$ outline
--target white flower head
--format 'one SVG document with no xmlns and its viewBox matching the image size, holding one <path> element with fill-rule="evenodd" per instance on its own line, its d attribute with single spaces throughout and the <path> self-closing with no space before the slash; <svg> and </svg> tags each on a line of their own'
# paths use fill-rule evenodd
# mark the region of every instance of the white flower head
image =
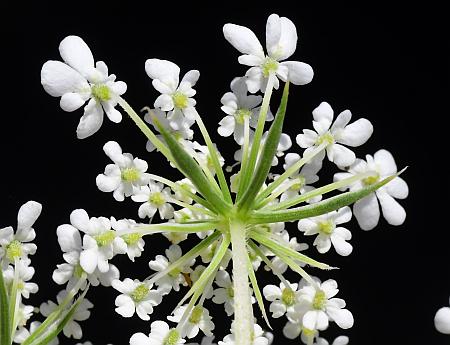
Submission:
<svg viewBox="0 0 450 345">
<path fill-rule="evenodd" d="M 148 168 L 147 162 L 138 158 L 134 158 L 130 153 L 122 153 L 122 149 L 118 143 L 114 141 L 108 141 L 103 147 L 103 149 L 106 154 L 115 164 L 108 164 L 105 169 L 104 174 L 99 174 L 96 179 L 97 187 L 104 192 L 113 192 L 114 199 L 118 201 L 123 201 L 125 197 L 131 196 L 139 192 L 142 186 L 144 186 L 150 182 L 150 175 L 146 172 Z"/>
<path fill-rule="evenodd" d="M 276 14 L 271 14 L 268 18 L 266 26 L 266 41 L 267 55 L 265 55 L 263 48 L 255 34 L 249 29 L 245 27 L 233 24 L 226 24 L 223 28 L 224 36 L 237 50 L 243 54 L 238 59 L 241 64 L 252 67 L 246 72 L 248 89 L 251 93 L 255 93 L 259 90 L 264 92 L 270 74 L 274 74 L 283 81 L 289 81 L 296 85 L 304 85 L 310 83 L 313 77 L 313 69 L 307 64 L 296 61 L 282 61 L 288 58 L 295 52 L 297 43 L 297 33 L 295 25 L 287 17 L 280 17 Z M 275 88 L 279 88 L 279 81 L 275 78 Z"/>
<path fill-rule="evenodd" d="M 122 316 L 128 318 L 134 315 L 135 312 L 141 319 L 146 321 L 150 320 L 149 315 L 153 313 L 153 307 L 161 303 L 162 299 L 162 292 L 152 289 L 152 286 L 146 282 L 142 282 L 138 280 L 134 280 L 127 278 L 123 281 L 117 280 L 112 281 L 112 287 L 122 293 L 121 295 L 117 296 L 115 302 L 116 308 L 116 312 Z"/>
<path fill-rule="evenodd" d="M 272 314 L 272 318 L 278 318 L 284 315 L 286 312 L 294 310 L 294 306 L 298 303 L 298 284 L 290 284 L 286 287 L 284 283 L 280 283 L 280 287 L 273 285 L 266 285 L 263 290 L 263 294 L 266 299 L 271 302 L 269 310 Z"/>
<path fill-rule="evenodd" d="M 150 180 L 147 186 L 143 186 L 139 191 L 132 195 L 132 199 L 133 201 L 142 203 L 138 210 L 138 214 L 140 218 L 145 218 L 147 217 L 152 218 L 158 210 L 161 219 L 169 219 L 173 218 L 174 214 L 174 209 L 170 202 L 172 199 L 171 189 L 158 182 Z"/>
<path fill-rule="evenodd" d="M 328 159 L 340 167 L 347 167 L 354 163 L 356 158 L 354 152 L 345 146 L 356 147 L 362 145 L 369 139 L 373 132 L 373 127 L 369 120 L 362 118 L 350 124 L 349 123 L 353 114 L 348 110 L 341 112 L 333 123 L 334 112 L 330 105 L 326 102 L 322 102 L 317 108 L 313 110 L 313 126 L 316 131 L 305 129 L 302 134 L 297 135 L 296 140 L 297 144 L 303 148 L 310 149 L 324 143 L 326 144 L 326 151 Z M 316 157 L 321 160 L 325 157 L 323 152 Z"/>
<path fill-rule="evenodd" d="M 303 327 L 310 330 L 325 330 L 329 324 L 329 320 L 334 321 L 340 328 L 347 329 L 352 327 L 354 322 L 353 315 L 345 307 L 345 301 L 339 298 L 333 298 L 338 292 L 336 280 L 329 279 L 321 284 L 309 285 L 305 286 L 299 290 L 299 301 L 298 308 L 301 313 L 304 313 L 302 320 Z"/>
<path fill-rule="evenodd" d="M 36 293 L 38 290 L 38 285 L 29 281 L 33 276 L 35 272 L 34 268 L 30 266 L 31 260 L 29 259 L 20 259 L 15 266 L 10 265 L 3 273 L 6 285 L 12 285 L 16 271 L 17 270 L 18 283 L 17 287 L 18 291 L 22 294 L 23 298 L 29 298 L 31 293 Z"/>
<path fill-rule="evenodd" d="M 408 195 L 409 189 L 405 181 L 400 177 L 395 177 L 389 183 L 362 199 L 355 202 L 353 208 L 353 212 L 362 230 L 371 230 L 377 225 L 380 217 L 379 203 L 381 206 L 382 214 L 388 223 L 395 226 L 401 225 L 405 221 L 406 213 L 404 209 L 395 199 L 405 199 Z M 394 159 L 391 153 L 383 149 L 376 152 L 374 156 L 366 155 L 366 161 L 359 159 L 348 169 L 348 172 L 338 173 L 334 175 L 334 180 L 338 181 L 354 175 L 368 172 L 374 174 L 355 183 L 348 188 L 352 191 L 355 191 L 378 182 L 385 178 L 397 173 L 397 167 Z"/>
<path fill-rule="evenodd" d="M 310 218 L 302 219 L 298 222 L 298 229 L 303 232 L 307 236 L 317 235 L 314 241 L 314 245 L 317 249 L 319 253 L 324 253 L 328 252 L 332 244 L 338 254 L 343 256 L 347 256 L 352 253 L 353 247 L 347 241 L 351 239 L 351 232 L 345 228 L 336 226 L 351 220 L 352 214 L 351 209 L 347 206 L 320 216 Z"/>
<path fill-rule="evenodd" d="M 153 126 L 155 130 L 159 132 L 159 128 L 155 122 L 155 118 L 159 123 L 159 124 L 175 137 L 182 146 L 186 145 L 186 141 L 192 140 L 194 132 L 190 127 L 195 123 L 194 119 L 181 116 L 176 117 L 171 114 L 171 112 L 168 113 L 159 109 L 151 109 L 146 107 L 142 110 L 147 112 L 144 117 L 145 121 Z M 151 152 L 156 149 L 151 141 L 147 141 L 146 147 L 147 151 Z M 163 142 L 165 142 L 165 140 L 161 134 L 157 134 L 156 137 Z"/>
<path fill-rule="evenodd" d="M 72 337 L 75 339 L 82 339 L 82 330 L 80 325 L 78 322 L 87 320 L 90 316 L 90 309 L 94 306 L 88 299 L 84 298 L 78 306 L 76 310 L 72 316 L 70 321 L 64 326 L 63 331 L 64 335 L 69 338 Z M 46 317 L 50 315 L 58 306 L 64 300 L 67 295 L 67 290 L 63 290 L 58 293 L 57 298 L 58 305 L 52 301 L 45 302 L 41 304 L 40 309 L 41 314 Z"/>
<path fill-rule="evenodd" d="M 119 97 L 126 92 L 127 87 L 125 83 L 120 81 L 115 81 L 116 77 L 114 74 L 108 75 L 108 68 L 102 60 L 94 64 L 94 59 L 91 51 L 85 42 L 78 36 L 68 36 L 60 42 L 59 51 L 64 62 L 49 60 L 43 66 L 41 72 L 41 82 L 46 92 L 55 97 L 61 97 L 60 106 L 64 111 L 71 112 L 76 110 L 89 101 L 84 110 L 84 114 L 80 120 L 77 130 L 77 138 L 82 139 L 88 137 L 98 131 L 103 122 L 104 111 L 111 121 L 117 123 L 121 121 L 122 117 L 119 111 L 115 109 Z"/>
<path fill-rule="evenodd" d="M 254 95 L 248 95 L 248 90 L 246 82 L 247 78 L 245 77 L 241 77 L 239 78 L 235 78 L 231 83 L 231 88 L 232 92 L 228 92 L 222 97 L 221 102 L 224 105 L 220 108 L 227 114 L 219 123 L 218 133 L 222 136 L 227 137 L 233 134 L 236 142 L 240 145 L 242 145 L 244 141 L 244 127 L 245 119 L 247 118 L 251 127 L 256 128 L 259 116 L 260 106 L 263 97 Z M 273 120 L 273 116 L 269 109 L 266 120 L 269 121 Z"/>
<path fill-rule="evenodd" d="M 152 84 L 156 90 L 162 94 L 155 100 L 154 106 L 164 111 L 170 111 L 168 118 L 173 129 L 177 130 L 181 117 L 185 116 L 189 122 L 195 119 L 195 109 L 196 101 L 192 98 L 197 92 L 192 88 L 196 83 L 200 75 L 199 71 L 195 70 L 191 70 L 186 73 L 180 83 L 179 79 L 180 75 L 180 68 L 172 62 L 166 60 L 154 59 L 148 59 L 145 63 L 145 69 L 147 74 L 152 80 Z"/>
<path fill-rule="evenodd" d="M 145 243 L 142 236 L 139 232 L 132 232 L 133 228 L 137 226 L 137 224 L 134 220 L 128 219 L 123 219 L 117 220 L 113 217 L 111 217 L 111 223 L 112 229 L 116 230 L 117 234 L 122 238 L 125 243 L 126 247 L 126 253 L 130 260 L 134 262 L 136 257 L 140 257 L 144 249 Z M 124 232 L 124 234 L 120 234 Z"/>
<path fill-rule="evenodd" d="M 444 334 L 449 334 L 450 336 L 450 307 L 441 307 L 437 312 L 435 316 L 434 321 L 435 326 L 438 331 Z M 450 297 L 449 299 L 449 305 L 450 303 Z"/>
<path fill-rule="evenodd" d="M 15 343 L 20 343 L 24 341 L 22 340 L 27 333 L 28 331 L 26 328 L 28 321 L 32 316 L 34 312 L 34 307 L 29 305 L 25 305 L 21 303 L 20 304 L 18 309 L 17 318 L 18 323 L 17 326 L 17 331 L 13 339 Z"/>
<path fill-rule="evenodd" d="M 175 329 L 169 327 L 167 323 L 163 321 L 154 321 L 151 325 L 151 333 L 147 336 L 142 333 L 135 333 L 130 339 L 130 345 L 180 345 L 185 343 L 185 340 L 181 337 L 179 332 Z"/>
<path fill-rule="evenodd" d="M 196 337 L 200 330 L 207 336 L 210 337 L 212 336 L 212 330 L 214 330 L 215 326 L 210 315 L 208 310 L 200 305 L 198 305 L 193 308 L 188 317 L 180 328 L 180 334 L 182 337 L 186 337 L 190 339 Z M 167 319 L 170 321 L 178 323 L 181 321 L 183 315 L 187 309 L 187 305 L 183 305 L 176 308 L 172 316 L 168 316 Z"/>
<path fill-rule="evenodd" d="M 71 213 L 70 219 L 74 227 L 85 233 L 83 240 L 83 250 L 80 254 L 79 262 L 81 267 L 86 273 L 91 274 L 97 269 L 103 273 L 107 273 L 110 267 L 108 260 L 112 259 L 115 254 L 124 254 L 128 250 L 125 242 L 115 231 L 111 229 L 111 224 L 110 220 L 104 217 L 89 217 L 86 211 L 82 209 L 77 209 Z"/>
<path fill-rule="evenodd" d="M 10 226 L 0 229 L 0 259 L 3 263 L 3 267 L 6 268 L 9 263 L 13 263 L 15 259 L 27 258 L 30 255 L 34 255 L 37 249 L 35 244 L 30 242 L 34 240 L 36 236 L 35 231 L 32 227 L 42 211 L 42 205 L 34 201 L 29 201 L 20 207 L 17 218 L 17 229 L 14 233 L 14 229 Z"/>
<path fill-rule="evenodd" d="M 82 242 L 79 230 L 74 226 L 70 224 L 63 224 L 58 227 L 57 230 L 58 241 L 63 252 L 63 256 L 65 263 L 57 265 L 57 267 L 53 273 L 52 277 L 55 282 L 60 285 L 67 283 L 67 288 L 70 289 L 75 286 L 78 281 L 82 278 L 83 273 L 87 273 L 87 278 L 90 284 L 94 286 L 101 284 L 104 286 L 111 286 L 112 281 L 119 278 L 119 271 L 116 266 L 109 264 L 109 269 L 105 272 L 100 272 L 97 267 L 94 272 L 90 274 L 84 271 L 80 263 L 80 255 L 83 250 Z M 80 288 L 85 289 L 87 282 Z"/>
<path fill-rule="evenodd" d="M 172 290 L 179 291 L 180 285 L 187 286 L 188 284 L 186 280 L 185 275 L 192 272 L 191 266 L 195 263 L 195 259 L 182 266 L 175 269 L 164 276 L 155 283 L 158 287 L 168 293 Z M 149 261 L 149 267 L 153 270 L 158 271 L 162 271 L 168 267 L 172 263 L 178 259 L 182 256 L 182 251 L 179 245 L 173 244 L 165 251 L 167 258 L 162 255 L 156 255 L 155 260 Z"/>
<path fill-rule="evenodd" d="M 42 323 L 38 321 L 34 321 L 30 323 L 29 331 L 26 327 L 22 326 L 16 330 L 16 332 L 14 338 L 14 342 L 20 344 L 24 342 L 41 324 Z M 47 344 L 49 345 L 58 345 L 59 343 L 58 338 L 56 337 Z"/>
</svg>

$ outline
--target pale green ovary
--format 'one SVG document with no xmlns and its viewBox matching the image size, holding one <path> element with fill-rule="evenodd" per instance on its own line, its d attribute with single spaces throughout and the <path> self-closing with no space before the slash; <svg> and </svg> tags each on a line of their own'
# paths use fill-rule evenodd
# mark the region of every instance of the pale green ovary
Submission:
<svg viewBox="0 0 450 345">
<path fill-rule="evenodd" d="M 263 75 L 267 78 L 272 73 L 276 72 L 278 68 L 279 63 L 274 59 L 269 57 L 267 57 L 261 66 Z"/>
<path fill-rule="evenodd" d="M 241 125 L 243 125 L 245 121 L 245 118 L 250 118 L 250 117 L 252 113 L 249 109 L 247 109 L 241 108 L 243 109 L 239 109 L 235 112 L 234 117 L 237 123 Z"/>
<path fill-rule="evenodd" d="M 334 143 L 335 142 L 335 138 L 334 137 L 330 132 L 327 132 L 317 138 L 316 143 L 316 145 L 320 145 L 324 143 L 326 143 L 329 145 Z"/>
<path fill-rule="evenodd" d="M 372 185 L 376 183 L 380 180 L 380 175 L 379 173 L 375 173 L 375 174 L 366 178 L 362 180 L 363 184 L 368 185 Z"/>
<path fill-rule="evenodd" d="M 179 342 L 180 338 L 179 332 L 175 329 L 171 329 L 165 339 L 163 341 L 163 345 L 175 345 Z"/>
<path fill-rule="evenodd" d="M 172 98 L 174 105 L 175 108 L 180 109 L 185 109 L 188 105 L 188 97 L 184 94 L 178 91 L 176 91 L 173 95 L 172 93 Z"/>
<path fill-rule="evenodd" d="M 166 201 L 164 195 L 160 192 L 152 192 L 149 197 L 149 201 L 150 203 L 155 205 L 158 207 L 163 205 Z"/>
<path fill-rule="evenodd" d="M 287 306 L 291 306 L 295 304 L 296 299 L 295 292 L 290 288 L 284 288 L 282 292 L 281 299 L 283 303 Z"/>
<path fill-rule="evenodd" d="M 101 84 L 96 84 L 91 87 L 91 92 L 94 98 L 98 101 L 109 101 L 111 98 L 111 91 L 107 85 Z"/>
<path fill-rule="evenodd" d="M 124 181 L 132 183 L 140 179 L 140 172 L 138 169 L 134 168 L 126 168 L 121 171 L 121 177 Z"/>
<path fill-rule="evenodd" d="M 142 301 L 147 295 L 149 291 L 149 288 L 144 284 L 140 284 L 140 285 L 136 287 L 134 291 L 132 292 L 131 297 L 133 300 L 133 301 L 137 303 Z"/>
<path fill-rule="evenodd" d="M 20 258 L 23 254 L 22 248 L 22 244 L 20 241 L 14 240 L 13 241 L 9 243 L 6 247 L 6 256 L 10 261 L 14 261 L 15 258 Z"/>
<path fill-rule="evenodd" d="M 335 228 L 335 225 L 333 221 L 329 220 L 325 221 L 322 221 L 318 223 L 319 228 L 320 232 L 321 232 L 327 235 L 331 235 L 333 232 Z"/>
<path fill-rule="evenodd" d="M 115 231 L 111 230 L 108 230 L 100 234 L 92 237 L 96 240 L 98 246 L 101 247 L 111 244 L 114 240 L 116 236 Z"/>
<path fill-rule="evenodd" d="M 203 313 L 203 307 L 199 305 L 195 307 L 194 308 L 189 319 L 189 322 L 193 324 L 198 324 L 200 321 L 202 317 Z"/>
<path fill-rule="evenodd" d="M 325 294 L 322 290 L 318 290 L 315 294 L 312 305 L 314 309 L 319 310 L 323 309 L 326 303 L 327 299 Z"/>
<path fill-rule="evenodd" d="M 127 245 L 134 245 L 138 243 L 138 242 L 142 237 L 142 235 L 138 233 L 132 233 L 130 234 L 126 234 L 121 236 L 123 240 L 124 240 Z"/>
</svg>

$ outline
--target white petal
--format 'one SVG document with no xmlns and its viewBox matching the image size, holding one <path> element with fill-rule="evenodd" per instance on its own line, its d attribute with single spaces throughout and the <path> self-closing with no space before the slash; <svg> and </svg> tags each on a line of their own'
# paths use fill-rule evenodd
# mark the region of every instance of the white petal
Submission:
<svg viewBox="0 0 450 345">
<path fill-rule="evenodd" d="M 234 131 L 235 127 L 235 120 L 233 116 L 226 116 L 219 122 L 218 133 L 222 136 L 227 137 L 231 135 Z"/>
<path fill-rule="evenodd" d="M 272 57 L 275 55 L 278 49 L 278 45 L 281 35 L 281 22 L 280 17 L 276 14 L 272 14 L 267 18 L 266 29 L 266 46 L 268 54 Z"/>
<path fill-rule="evenodd" d="M 342 224 L 347 222 L 351 220 L 352 214 L 350 207 L 346 206 L 338 210 L 337 212 L 334 220 L 336 224 Z"/>
<path fill-rule="evenodd" d="M 243 65 L 250 66 L 258 66 L 262 64 L 263 63 L 263 59 L 261 57 L 253 55 L 249 55 L 245 54 L 238 57 L 238 62 Z"/>
<path fill-rule="evenodd" d="M 371 230 L 377 225 L 379 220 L 380 212 L 376 195 L 373 193 L 358 201 L 354 204 L 353 211 L 356 218 L 361 229 L 366 230 Z"/>
<path fill-rule="evenodd" d="M 342 167 L 347 167 L 353 164 L 356 158 L 354 152 L 347 148 L 339 144 L 333 144 L 327 147 L 327 153 L 328 159 L 336 164 L 337 166 Z"/>
<path fill-rule="evenodd" d="M 61 96 L 67 93 L 79 91 L 90 88 L 85 78 L 79 73 L 68 65 L 58 61 L 47 61 L 43 66 L 41 70 L 41 82 L 46 92 L 55 97 Z"/>
<path fill-rule="evenodd" d="M 65 62 L 86 77 L 91 74 L 94 67 L 94 59 L 92 53 L 90 49 L 87 45 L 80 37 L 76 36 L 68 36 L 62 40 L 59 46 L 59 51 L 61 56 Z"/>
<path fill-rule="evenodd" d="M 78 93 L 72 92 L 68 92 L 70 93 L 66 93 L 61 97 L 60 101 L 60 105 L 63 110 L 69 112 L 71 112 L 78 109 L 79 108 L 85 103 L 85 99 Z"/>
<path fill-rule="evenodd" d="M 342 256 L 346 256 L 350 255 L 353 249 L 352 245 L 350 243 L 346 242 L 344 238 L 339 235 L 335 234 L 331 235 L 331 241 L 337 253 Z"/>
<path fill-rule="evenodd" d="M 365 143 L 369 139 L 373 132 L 373 127 L 370 121 L 366 119 L 362 118 L 352 123 L 344 128 L 340 135 L 339 142 L 353 147 L 359 146 Z"/>
<path fill-rule="evenodd" d="M 377 195 L 382 209 L 383 215 L 389 224 L 397 226 L 404 223 L 406 217 L 406 213 L 403 207 L 391 196 L 384 190 L 378 190 Z"/>
<path fill-rule="evenodd" d="M 148 59 L 145 63 L 145 69 L 148 76 L 152 79 L 158 79 L 162 82 L 170 87 L 174 92 L 177 87 L 179 82 L 179 78 L 180 68 L 174 63 L 166 60 L 154 59 Z"/>
<path fill-rule="evenodd" d="M 84 139 L 90 136 L 99 130 L 103 122 L 103 110 L 100 104 L 93 99 L 91 99 L 85 109 L 84 115 L 81 118 L 77 128 L 77 137 L 80 139 Z"/>
<path fill-rule="evenodd" d="M 103 146 L 103 150 L 108 157 L 115 163 L 119 165 L 125 164 L 122 150 L 120 146 L 117 142 L 113 141 L 109 141 Z"/>
<path fill-rule="evenodd" d="M 42 210 L 42 206 L 40 203 L 33 201 L 28 201 L 28 202 L 22 205 L 19 210 L 17 219 L 18 221 L 18 228 L 21 229 L 27 229 L 31 228 L 39 216 Z"/>
<path fill-rule="evenodd" d="M 297 38 L 298 40 L 296 28 L 292 21 L 285 17 L 280 18 L 281 29 L 281 33 L 279 41 L 276 50 L 273 50 L 272 53 L 269 53 L 270 56 L 280 61 L 284 60 L 288 58 L 295 52 L 297 44 Z"/>
<path fill-rule="evenodd" d="M 349 338 L 346 336 L 341 336 L 337 337 L 333 342 L 332 345 L 348 345 L 349 341 Z"/>
<path fill-rule="evenodd" d="M 286 338 L 290 339 L 294 339 L 298 337 L 299 336 L 302 329 L 301 324 L 289 322 L 288 321 L 283 329 L 283 336 L 284 334 Z"/>
<path fill-rule="evenodd" d="M 71 224 L 76 228 L 84 232 L 88 232 L 89 230 L 89 217 L 87 213 L 84 209 L 76 209 L 71 213 L 70 218 Z"/>
<path fill-rule="evenodd" d="M 352 115 L 350 111 L 349 110 L 345 110 L 339 114 L 333 124 L 331 128 L 331 132 L 334 133 L 335 131 L 343 129 L 349 122 L 351 119 Z"/>
<path fill-rule="evenodd" d="M 279 287 L 278 287 L 274 285 L 268 285 L 263 288 L 263 294 L 266 299 L 271 302 L 278 298 L 280 298 L 282 293 Z"/>
<path fill-rule="evenodd" d="M 190 84 L 190 86 L 194 86 L 197 82 L 200 76 L 200 72 L 197 70 L 189 70 L 183 77 L 181 83 L 185 82 Z"/>
<path fill-rule="evenodd" d="M 102 174 L 99 174 L 96 178 L 96 184 L 100 191 L 105 192 L 112 192 L 118 188 L 121 182 L 121 177 L 119 176 L 106 176 Z"/>
<path fill-rule="evenodd" d="M 65 224 L 58 226 L 57 231 L 58 242 L 63 252 L 68 252 L 77 251 L 81 249 L 81 237 L 79 231 L 74 227 L 68 224 Z"/>
<path fill-rule="evenodd" d="M 384 176 L 395 174 L 397 171 L 397 167 L 394 159 L 392 155 L 389 151 L 383 149 L 378 151 L 374 154 L 374 158 L 375 162 L 380 169 L 381 175 Z"/>
<path fill-rule="evenodd" d="M 121 122 L 122 118 L 122 116 L 120 112 L 116 109 L 114 107 L 111 103 L 102 103 L 102 104 L 107 116 L 112 122 L 117 123 Z"/>
<path fill-rule="evenodd" d="M 173 109 L 174 107 L 174 105 L 172 97 L 166 94 L 162 94 L 155 100 L 154 105 L 156 108 L 160 108 L 163 111 L 169 111 Z"/>
<path fill-rule="evenodd" d="M 323 120 L 331 124 L 333 120 L 334 114 L 334 112 L 332 108 L 329 103 L 325 102 L 321 102 L 319 106 L 314 109 L 312 113 L 314 120 L 315 121 L 319 122 Z"/>
<path fill-rule="evenodd" d="M 444 334 L 450 334 L 450 308 L 446 307 L 443 307 L 438 310 L 435 316 L 434 321 L 435 326 L 438 331 Z"/>
<path fill-rule="evenodd" d="M 149 337 L 142 333 L 136 333 L 132 335 L 130 339 L 130 345 L 154 345 L 155 343 L 155 342 L 150 340 Z"/>
<path fill-rule="evenodd" d="M 259 57 L 264 58 L 264 54 L 263 49 L 258 39 L 252 31 L 246 27 L 233 24 L 225 24 L 223 28 L 223 32 L 226 40 L 236 48 L 240 52 L 244 54 L 254 55 Z"/>
<path fill-rule="evenodd" d="M 98 258 L 97 251 L 94 249 L 87 249 L 89 250 L 84 250 L 80 255 L 80 264 L 83 269 L 86 273 L 91 274 L 95 271 L 96 266 L 97 268 Z M 86 235 L 85 238 L 86 240 Z"/>
<path fill-rule="evenodd" d="M 296 85 L 304 85 L 309 83 L 312 81 L 314 74 L 313 70 L 311 66 L 305 63 L 296 61 L 287 61 L 280 64 L 283 66 L 287 66 L 289 70 L 288 77 L 289 81 Z"/>
<path fill-rule="evenodd" d="M 307 129 L 305 129 L 304 131 L 303 129 L 303 134 L 298 134 L 296 138 L 296 141 L 298 145 L 302 148 L 306 148 L 310 147 L 314 145 L 317 139 L 317 133 L 311 130 Z"/>
<path fill-rule="evenodd" d="M 327 312 L 331 318 L 335 321 L 337 325 L 343 329 L 348 329 L 352 327 L 354 323 L 354 319 L 352 314 L 349 310 L 345 309 L 329 308 L 327 308 Z"/>
<path fill-rule="evenodd" d="M 409 190 L 408 186 L 405 181 L 401 178 L 400 177 L 396 177 L 388 183 L 385 187 L 385 188 L 388 193 L 388 194 L 397 199 L 403 199 L 407 197 L 409 192 Z"/>
</svg>

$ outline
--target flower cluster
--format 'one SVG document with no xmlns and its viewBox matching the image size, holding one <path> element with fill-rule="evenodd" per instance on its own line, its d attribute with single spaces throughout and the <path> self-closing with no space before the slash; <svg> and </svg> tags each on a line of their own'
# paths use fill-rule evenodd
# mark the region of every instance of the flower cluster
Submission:
<svg viewBox="0 0 450 345">
<path fill-rule="evenodd" d="M 265 332 L 253 315 L 253 305 L 259 307 L 266 323 L 270 324 L 263 296 L 270 303 L 269 310 L 273 318 L 287 317 L 284 336 L 293 339 L 299 337 L 306 345 L 329 343 L 318 334 L 334 323 L 343 330 L 352 327 L 354 320 L 343 299 L 337 297 L 337 281 L 329 279 L 322 282 L 306 273 L 306 265 L 325 270 L 334 268 L 305 255 L 306 251 L 314 247 L 313 253 L 325 254 L 333 247 L 337 254 L 348 257 L 352 252 L 350 223 L 353 213 L 362 230 L 372 230 L 379 222 L 380 210 L 389 224 L 402 225 L 406 213 L 397 200 L 408 196 L 408 185 L 399 175 L 393 156 L 385 149 L 361 159 L 351 150 L 364 144 L 372 136 L 373 128 L 369 120 L 360 118 L 352 122 L 352 113 L 345 109 L 334 120 L 334 111 L 328 103 L 322 102 L 312 112 L 314 130 L 300 130 L 294 141 L 283 130 L 290 85 L 304 85 L 312 82 L 313 70 L 307 63 L 287 60 L 295 53 L 297 45 L 297 27 L 287 18 L 272 13 L 266 23 L 266 52 L 250 28 L 228 23 L 223 29 L 226 40 L 240 52 L 239 63 L 250 67 L 244 75 L 232 79 L 229 91 L 220 100 L 223 116 L 216 131 L 220 136 L 231 137 L 237 145 L 233 163 L 223 169 L 225 162 L 212 140 L 196 108 L 195 87 L 200 75 L 198 70 L 190 70 L 180 79 L 180 69 L 174 62 L 152 58 L 145 61 L 145 70 L 159 94 L 151 107 L 145 106 L 143 119 L 122 97 L 127 85 L 114 79 L 103 62 L 94 63 L 91 51 L 81 37 L 68 36 L 60 43 L 60 53 L 65 63 L 48 60 L 41 69 L 41 84 L 50 95 L 61 98 L 60 106 L 66 111 L 74 111 L 88 101 L 76 133 L 79 138 L 86 138 L 100 129 L 104 111 L 113 122 L 120 122 L 121 116 L 114 106 L 120 105 L 148 139 L 147 151 L 158 151 L 182 175 L 176 182 L 150 172 L 152 165 L 123 151 L 119 143 L 110 140 L 102 148 L 111 161 L 96 179 L 98 190 L 109 193 L 120 203 L 129 198 L 138 204 L 137 215 L 140 221 L 90 215 L 81 208 L 70 213 L 70 223 L 58 226 L 57 234 L 64 260 L 53 272 L 55 283 L 66 286 L 57 297 L 57 304 L 50 301 L 41 305 L 40 311 L 47 318 L 43 325 L 31 324 L 28 330 L 24 326 L 33 309 L 17 303 L 13 321 L 19 326 L 17 342 L 33 345 L 33 341 L 47 335 L 49 341 L 56 341 L 56 335 L 45 324 L 58 322 L 65 336 L 80 339 L 83 333 L 78 322 L 88 318 L 93 305 L 85 297 L 89 287 L 101 285 L 116 289 L 115 311 L 125 318 L 136 317 L 149 322 L 149 332 L 131 334 L 130 345 L 177 345 L 203 335 L 202 345 L 213 343 L 215 324 L 208 308 L 212 303 L 223 305 L 224 313 L 234 318 L 230 331 L 218 345 L 269 345 L 273 339 L 272 334 Z M 28 256 L 35 253 L 33 224 L 40 212 L 40 205 L 31 201 L 21 208 L 17 233 L 11 227 L 0 230 L 0 256 L 7 288 L 12 295 L 20 285 L 19 301 L 37 291 L 37 285 L 28 282 L 35 271 L 29 266 Z M 151 271 L 143 277 L 120 277 L 119 270 L 112 262 L 116 255 L 127 255 L 131 262 L 142 256 Z M 153 320 L 152 313 L 172 291 L 186 291 L 185 295 L 166 320 Z M 164 254 L 144 258 L 144 236 L 163 234 L 171 244 Z M 261 293 L 256 275 L 261 267 L 272 272 L 278 283 L 266 285 Z M 340 169 L 329 184 L 317 186 L 321 171 L 327 165 Z M 276 114 L 270 111 L 271 94 L 283 83 L 285 88 Z M 199 243 L 183 253 L 181 244 L 191 234 Z M 298 283 L 291 283 L 283 276 L 289 268 L 301 277 Z M 193 124 L 198 125 L 204 144 L 194 137 Z M 342 336 L 333 341 L 333 345 L 346 345 L 349 338 Z M 233 175 L 225 176 L 236 167 L 240 168 Z M 294 220 L 298 229 L 288 229 Z M 305 243 L 312 236 L 312 247 Z"/>
</svg>

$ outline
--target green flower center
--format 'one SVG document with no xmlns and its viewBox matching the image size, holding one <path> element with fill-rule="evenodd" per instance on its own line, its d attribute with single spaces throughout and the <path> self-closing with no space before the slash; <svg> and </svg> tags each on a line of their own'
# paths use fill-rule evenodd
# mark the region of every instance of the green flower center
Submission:
<svg viewBox="0 0 450 345">
<path fill-rule="evenodd" d="M 194 308 L 189 319 L 189 322 L 193 324 L 198 324 L 200 321 L 203 314 L 203 307 L 199 305 L 195 307 Z"/>
<path fill-rule="evenodd" d="M 145 284 L 141 284 L 135 288 L 131 295 L 131 297 L 133 300 L 133 301 L 137 303 L 142 301 L 147 295 L 149 291 L 149 289 Z"/>
<path fill-rule="evenodd" d="M 122 180 L 126 181 L 131 183 L 137 181 L 140 177 L 140 171 L 134 168 L 126 168 L 121 171 L 121 176 Z"/>
<path fill-rule="evenodd" d="M 296 298 L 294 291 L 290 288 L 284 288 L 282 292 L 281 301 L 287 306 L 291 306 L 295 304 Z"/>
<path fill-rule="evenodd" d="M 289 188 L 294 191 L 299 191 L 305 184 L 305 179 L 302 175 L 298 175 L 296 178 L 296 183 L 295 183 Z"/>
<path fill-rule="evenodd" d="M 96 84 L 91 87 L 91 92 L 94 98 L 99 101 L 109 101 L 111 98 L 111 91 L 107 85 L 103 84 Z"/>
<path fill-rule="evenodd" d="M 154 192 L 150 194 L 149 198 L 149 202 L 152 204 L 156 205 L 157 207 L 161 206 L 166 202 L 165 198 L 161 192 Z"/>
<path fill-rule="evenodd" d="M 22 248 L 22 244 L 20 241 L 14 240 L 13 241 L 9 243 L 6 247 L 6 256 L 10 261 L 14 261 L 15 258 L 20 258 L 23 254 Z"/>
<path fill-rule="evenodd" d="M 324 233 L 324 234 L 328 235 L 332 234 L 335 228 L 335 226 L 333 222 L 329 220 L 327 221 L 322 221 L 318 224 L 320 232 Z"/>
<path fill-rule="evenodd" d="M 179 342 L 180 338 L 179 332 L 175 329 L 171 329 L 168 334 L 163 341 L 163 345 L 175 345 Z"/>
<path fill-rule="evenodd" d="M 277 71 L 279 63 L 274 59 L 269 57 L 267 57 L 264 61 L 261 67 L 262 68 L 262 72 L 265 78 L 268 78 L 270 74 Z"/>
<path fill-rule="evenodd" d="M 130 234 L 126 234 L 121 236 L 123 240 L 124 240 L 127 245 L 134 245 L 138 243 L 138 242 L 142 237 L 142 235 L 138 233 L 132 233 Z"/>
<path fill-rule="evenodd" d="M 101 247 L 111 244 L 114 240 L 116 236 L 115 231 L 111 230 L 108 230 L 100 234 L 93 237 L 96 241 L 98 246 Z"/>
<path fill-rule="evenodd" d="M 302 327 L 302 332 L 305 337 L 306 335 L 306 338 L 313 338 L 316 334 L 317 331 L 316 330 L 312 330 L 305 327 Z"/>
<path fill-rule="evenodd" d="M 366 185 L 372 185 L 378 182 L 380 178 L 380 177 L 379 173 L 375 173 L 375 174 L 364 179 L 361 181 Z"/>
<path fill-rule="evenodd" d="M 317 141 L 316 139 L 316 144 L 319 145 L 324 144 L 322 143 L 326 143 L 329 145 L 334 143 L 334 139 L 333 135 L 329 132 L 326 132 L 326 133 L 318 137 Z"/>
<path fill-rule="evenodd" d="M 180 109 L 185 109 L 188 105 L 188 97 L 184 94 L 178 91 L 176 91 L 172 96 L 173 104 L 174 102 L 174 107 Z"/>
<path fill-rule="evenodd" d="M 314 309 L 319 310 L 323 309 L 327 300 L 325 293 L 321 290 L 317 290 L 315 294 L 312 305 Z"/>
<path fill-rule="evenodd" d="M 250 117 L 252 113 L 249 109 L 238 109 L 234 115 L 235 119 L 238 124 L 244 124 L 245 120 L 245 118 L 250 118 Z"/>
</svg>

